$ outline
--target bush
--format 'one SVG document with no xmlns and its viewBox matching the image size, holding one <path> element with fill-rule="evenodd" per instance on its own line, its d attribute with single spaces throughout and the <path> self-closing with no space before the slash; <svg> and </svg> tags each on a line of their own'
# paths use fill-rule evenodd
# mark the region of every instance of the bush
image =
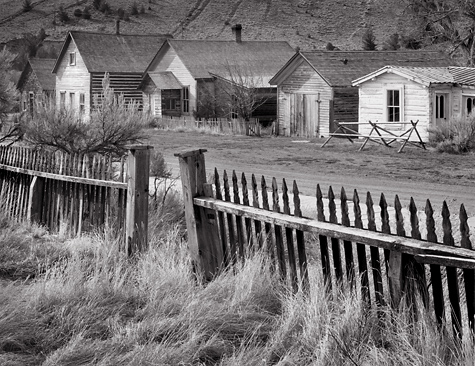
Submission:
<svg viewBox="0 0 475 366">
<path fill-rule="evenodd" d="M 82 17 L 83 13 L 81 9 L 77 8 L 73 11 L 75 12 L 73 13 L 75 17 L 79 18 Z"/>
<path fill-rule="evenodd" d="M 145 14 L 145 8 L 143 4 L 142 4 L 140 8 L 140 14 Z"/>
<path fill-rule="evenodd" d="M 469 116 L 461 118 L 453 118 L 448 123 L 429 129 L 429 141 L 430 145 L 435 147 L 440 152 L 444 152 L 456 154 L 465 153 L 475 150 L 475 114 L 470 114 Z"/>
<path fill-rule="evenodd" d="M 138 5 L 135 1 L 131 6 L 130 10 L 130 14 L 133 15 L 138 15 L 139 11 L 138 9 Z"/>
<path fill-rule="evenodd" d="M 24 12 L 28 12 L 32 10 L 31 0 L 24 0 L 22 9 L 23 11 Z"/>
<path fill-rule="evenodd" d="M 368 28 L 365 32 L 362 37 L 363 46 L 363 50 L 370 51 L 375 51 L 377 47 L 376 42 L 376 38 L 373 32 L 372 28 Z"/>
<path fill-rule="evenodd" d="M 397 33 L 393 33 L 384 43 L 382 49 L 385 50 L 396 50 L 400 49 L 400 43 L 399 45 L 400 39 L 400 38 L 398 34 Z"/>
<path fill-rule="evenodd" d="M 67 13 L 64 9 L 62 5 L 61 7 L 60 5 L 58 13 L 58 17 L 61 22 L 67 22 L 69 21 L 69 17 Z"/>
<path fill-rule="evenodd" d="M 106 15 L 110 14 L 111 12 L 111 8 L 109 4 L 105 1 L 101 1 L 100 9 L 99 10 Z"/>
<path fill-rule="evenodd" d="M 86 6 L 83 11 L 82 14 L 82 18 L 87 20 L 91 19 L 91 15 L 89 9 L 90 8 Z"/>
<path fill-rule="evenodd" d="M 123 20 L 125 15 L 125 12 L 123 8 L 119 8 L 117 11 L 117 12 L 119 19 Z"/>
<path fill-rule="evenodd" d="M 93 5 L 96 10 L 100 10 L 102 4 L 102 0 L 93 0 Z"/>
</svg>

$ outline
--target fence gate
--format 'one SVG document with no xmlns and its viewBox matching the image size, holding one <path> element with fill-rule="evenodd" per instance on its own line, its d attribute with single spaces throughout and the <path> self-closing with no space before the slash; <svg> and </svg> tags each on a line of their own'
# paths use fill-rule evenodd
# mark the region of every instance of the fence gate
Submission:
<svg viewBox="0 0 475 366">
<path fill-rule="evenodd" d="M 310 137 L 317 137 L 320 123 L 320 98 L 319 94 L 290 93 L 286 99 L 286 107 L 287 119 L 289 120 L 290 130 L 290 136 Z"/>
</svg>

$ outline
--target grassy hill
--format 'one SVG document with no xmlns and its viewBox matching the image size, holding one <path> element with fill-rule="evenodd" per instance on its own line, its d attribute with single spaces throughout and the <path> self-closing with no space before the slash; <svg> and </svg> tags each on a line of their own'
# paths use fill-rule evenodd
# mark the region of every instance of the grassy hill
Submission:
<svg viewBox="0 0 475 366">
<path fill-rule="evenodd" d="M 236 23 L 243 24 L 243 39 L 286 40 L 293 46 L 305 49 L 322 49 L 329 42 L 342 49 L 361 49 L 361 36 L 365 27 L 372 25 L 380 45 L 391 33 L 409 34 L 411 29 L 409 22 L 404 14 L 404 0 L 358 0 L 351 2 L 344 0 L 327 1 L 323 0 L 164 0 L 124 0 L 108 1 L 112 8 L 112 13 L 106 16 L 92 7 L 92 0 L 31 0 L 32 8 L 29 12 L 23 12 L 24 1 L 14 0 L 0 0 L 1 13 L 0 18 L 0 43 L 17 38 L 26 32 L 37 33 L 41 28 L 45 29 L 49 39 L 63 39 L 69 29 L 79 29 L 113 33 L 119 7 L 130 12 L 130 7 L 135 1 L 139 8 L 143 5 L 145 13 L 130 17 L 130 21 L 122 21 L 121 26 L 121 33 L 172 33 L 176 38 L 199 39 L 232 39 L 230 26 Z M 82 10 L 86 6 L 90 7 L 92 16 L 90 20 L 77 18 L 72 14 L 77 7 Z M 70 18 L 66 23 L 60 22 L 56 13 L 60 6 L 64 7 Z"/>
</svg>

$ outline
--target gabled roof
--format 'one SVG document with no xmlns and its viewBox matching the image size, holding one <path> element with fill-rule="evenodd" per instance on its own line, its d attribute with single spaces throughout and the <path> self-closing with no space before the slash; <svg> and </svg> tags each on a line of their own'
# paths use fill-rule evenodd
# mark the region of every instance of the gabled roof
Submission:
<svg viewBox="0 0 475 366">
<path fill-rule="evenodd" d="M 55 73 L 71 41 L 74 41 L 85 64 L 89 72 L 126 72 L 143 73 L 157 51 L 162 45 L 164 41 L 172 36 L 167 34 L 147 35 L 104 34 L 79 31 L 71 31 L 66 38 L 61 51 L 54 68 Z"/>
<path fill-rule="evenodd" d="M 186 40 L 169 39 L 167 43 L 177 54 L 180 59 L 195 79 L 203 79 L 210 78 L 211 74 L 219 76 L 225 79 L 229 79 L 230 70 L 241 70 L 248 75 L 251 74 L 261 80 L 262 86 L 268 87 L 268 82 L 272 77 L 296 51 L 285 41 L 243 41 L 239 42 L 233 41 Z M 159 51 L 149 67 L 164 53 Z"/>
<path fill-rule="evenodd" d="M 386 73 L 394 73 L 417 83 L 427 86 L 434 84 L 455 84 L 471 86 L 475 86 L 475 68 L 467 67 L 410 67 L 386 66 L 352 82 L 354 86 L 359 85 L 367 81 Z"/>
<path fill-rule="evenodd" d="M 17 84 L 17 89 L 22 89 L 25 82 L 29 69 L 35 74 L 42 89 L 46 91 L 51 91 L 55 89 L 55 77 L 52 73 L 53 68 L 56 60 L 54 59 L 33 58 L 29 59 L 21 75 Z"/>
<path fill-rule="evenodd" d="M 345 86 L 350 86 L 353 80 L 374 71 L 387 65 L 404 66 L 411 66 L 440 67 L 453 65 L 453 63 L 447 55 L 436 51 L 424 51 L 418 50 L 416 51 L 321 51 L 297 52 L 277 74 L 272 78 L 271 83 L 278 84 L 282 83 L 291 73 L 295 68 L 303 62 L 307 62 L 331 87 Z"/>
<path fill-rule="evenodd" d="M 145 78 L 150 78 L 155 85 L 160 87 L 160 89 L 180 89 L 184 86 L 180 83 L 172 72 L 165 72 L 151 73 L 151 72 L 146 74 Z"/>
</svg>

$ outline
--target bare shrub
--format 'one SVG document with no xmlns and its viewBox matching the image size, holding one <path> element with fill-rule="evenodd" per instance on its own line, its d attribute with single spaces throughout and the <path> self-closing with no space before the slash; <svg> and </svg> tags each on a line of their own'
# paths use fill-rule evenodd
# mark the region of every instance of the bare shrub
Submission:
<svg viewBox="0 0 475 366">
<path fill-rule="evenodd" d="M 470 114 L 469 116 L 458 118 L 452 118 L 448 123 L 429 129 L 429 143 L 437 149 L 437 151 L 457 154 L 470 152 L 475 149 L 475 114 Z"/>
</svg>

